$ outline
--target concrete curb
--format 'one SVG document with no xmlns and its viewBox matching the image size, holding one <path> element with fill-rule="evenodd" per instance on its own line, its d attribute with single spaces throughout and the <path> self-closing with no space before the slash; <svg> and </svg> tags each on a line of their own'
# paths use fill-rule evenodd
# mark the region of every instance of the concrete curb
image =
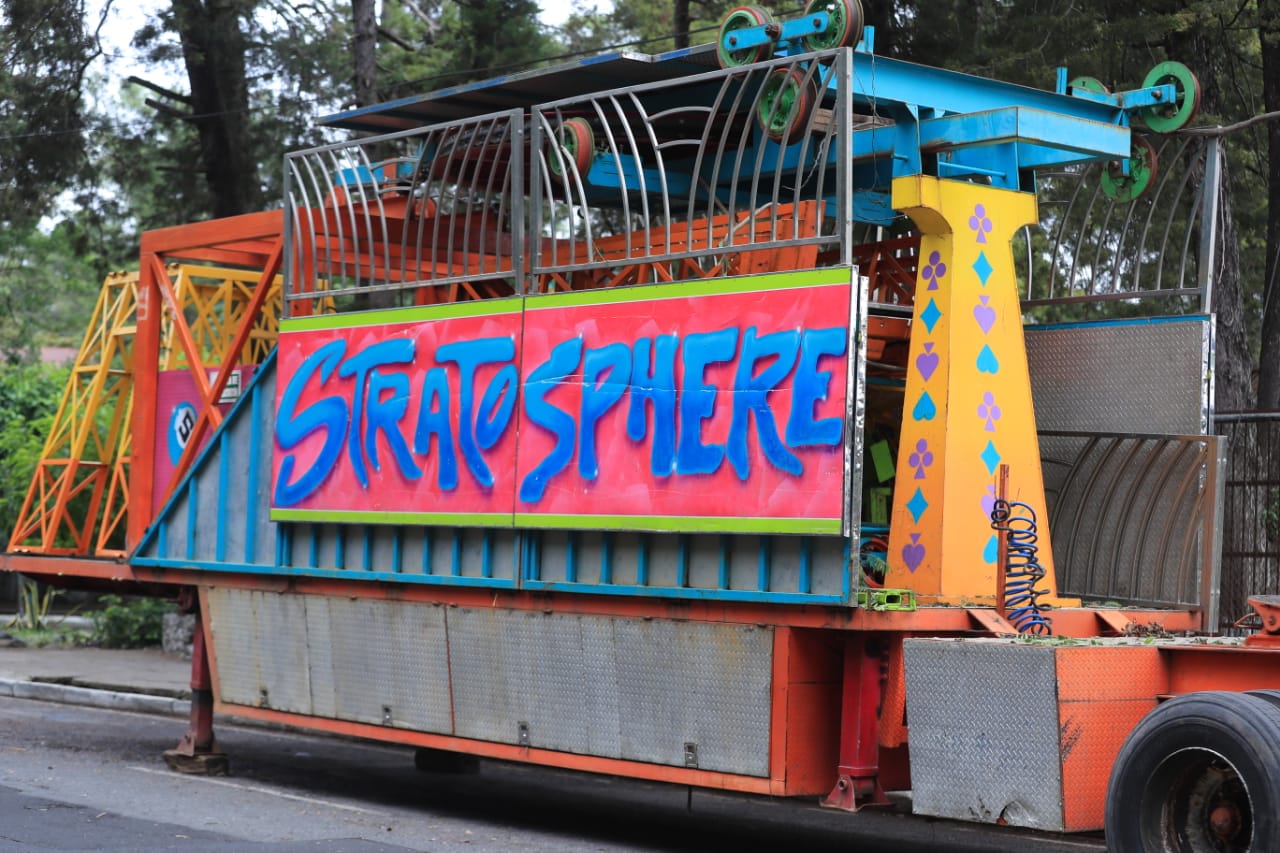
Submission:
<svg viewBox="0 0 1280 853">
<path fill-rule="evenodd" d="M 6 679 L 0 679 L 0 696 L 29 699 L 126 711 L 172 716 L 190 716 L 190 701 L 165 697 L 90 688 L 53 683 Z"/>
</svg>

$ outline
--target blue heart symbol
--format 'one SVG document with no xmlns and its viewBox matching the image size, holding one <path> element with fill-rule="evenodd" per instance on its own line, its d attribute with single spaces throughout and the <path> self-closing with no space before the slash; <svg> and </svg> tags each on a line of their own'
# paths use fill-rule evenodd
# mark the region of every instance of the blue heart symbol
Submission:
<svg viewBox="0 0 1280 853">
<path fill-rule="evenodd" d="M 924 392 L 921 397 L 913 409 L 912 413 L 913 417 L 916 421 L 930 421 L 936 416 L 937 412 L 936 406 L 927 392 Z"/>
<path fill-rule="evenodd" d="M 998 559 L 998 536 L 992 536 L 985 547 L 983 553 L 984 562 L 988 564 L 995 564 Z"/>
<path fill-rule="evenodd" d="M 992 374 L 997 374 L 1000 368 L 999 362 L 994 353 L 988 345 L 984 345 L 977 359 L 977 368 L 980 372 Z"/>
</svg>

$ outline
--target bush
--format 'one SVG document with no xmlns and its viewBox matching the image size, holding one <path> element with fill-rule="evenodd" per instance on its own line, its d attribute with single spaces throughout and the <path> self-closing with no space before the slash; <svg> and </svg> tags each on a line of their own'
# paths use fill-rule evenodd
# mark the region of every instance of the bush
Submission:
<svg viewBox="0 0 1280 853">
<path fill-rule="evenodd" d="M 107 595 L 99 599 L 104 608 L 89 614 L 94 624 L 92 639 L 97 645 L 107 648 L 141 648 L 161 645 L 163 630 L 163 616 L 174 609 L 173 603 L 163 599 L 149 598 L 125 599 L 116 595 Z"/>
</svg>

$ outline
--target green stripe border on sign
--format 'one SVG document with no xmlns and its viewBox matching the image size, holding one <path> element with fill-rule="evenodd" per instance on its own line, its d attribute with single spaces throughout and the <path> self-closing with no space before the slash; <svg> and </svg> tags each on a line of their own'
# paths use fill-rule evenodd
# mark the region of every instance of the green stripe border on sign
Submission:
<svg viewBox="0 0 1280 853">
<path fill-rule="evenodd" d="M 526 311 L 544 310 L 604 304 L 635 303 L 701 296 L 714 296 L 820 286 L 850 285 L 852 270 L 848 267 L 831 267 L 817 269 L 726 278 L 702 279 L 690 281 L 546 294 L 534 294 L 527 297 Z"/>
<path fill-rule="evenodd" d="M 502 298 L 395 309 L 319 315 L 283 319 L 280 324 L 281 332 L 339 329 L 381 325 L 391 325 L 459 318 L 519 314 L 523 310 L 524 296 L 511 296 Z"/>
<path fill-rule="evenodd" d="M 516 528 L 543 529 L 644 531 L 700 533 L 762 533 L 838 535 L 842 533 L 841 519 L 835 518 L 770 518 L 698 516 L 582 515 L 515 513 Z"/>
<path fill-rule="evenodd" d="M 273 521 L 325 523 L 342 523 L 346 522 L 397 525 L 423 525 L 473 527 L 495 527 L 510 528 L 513 523 L 511 513 L 467 513 L 391 511 L 295 509 L 271 508 L 269 518 Z"/>
</svg>

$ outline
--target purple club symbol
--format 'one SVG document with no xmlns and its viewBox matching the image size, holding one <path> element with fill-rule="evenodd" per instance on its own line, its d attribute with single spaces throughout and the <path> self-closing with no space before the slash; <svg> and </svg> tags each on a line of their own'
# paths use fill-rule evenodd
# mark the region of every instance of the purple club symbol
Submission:
<svg viewBox="0 0 1280 853">
<path fill-rule="evenodd" d="M 917 533 L 911 533 L 910 538 L 911 542 L 903 546 L 902 551 L 902 557 L 908 568 L 911 572 L 915 572 L 923 561 L 925 556 L 926 551 L 925 546 L 919 543 L 921 534 Z"/>
<path fill-rule="evenodd" d="M 947 269 L 946 264 L 942 262 L 941 257 L 939 252 L 935 251 L 930 254 L 927 264 L 922 271 L 921 275 L 923 279 L 929 283 L 926 289 L 932 291 L 937 289 L 942 278 L 946 275 Z"/>
<path fill-rule="evenodd" d="M 979 417 L 985 420 L 985 431 L 990 432 L 996 432 L 995 422 L 1000 419 L 1002 414 L 1001 410 L 996 404 L 994 394 L 988 391 L 984 393 L 982 402 L 977 410 Z"/>
<path fill-rule="evenodd" d="M 977 204 L 974 209 L 974 213 L 969 220 L 969 227 L 977 233 L 976 242 L 986 244 L 986 235 L 992 231 L 993 225 L 992 221 L 986 214 L 985 206 L 981 204 Z"/>
<path fill-rule="evenodd" d="M 926 342 L 923 347 L 924 352 L 917 356 L 916 363 L 917 368 L 923 379 L 927 382 L 936 370 L 939 364 L 939 356 L 933 352 L 934 346 L 934 342 Z"/>
<path fill-rule="evenodd" d="M 926 439 L 921 439 L 917 442 L 916 449 L 910 455 L 908 461 L 909 467 L 914 468 L 915 472 L 914 479 L 925 479 L 925 469 L 933 464 L 934 460 L 934 456 L 928 448 L 928 443 Z"/>
</svg>

